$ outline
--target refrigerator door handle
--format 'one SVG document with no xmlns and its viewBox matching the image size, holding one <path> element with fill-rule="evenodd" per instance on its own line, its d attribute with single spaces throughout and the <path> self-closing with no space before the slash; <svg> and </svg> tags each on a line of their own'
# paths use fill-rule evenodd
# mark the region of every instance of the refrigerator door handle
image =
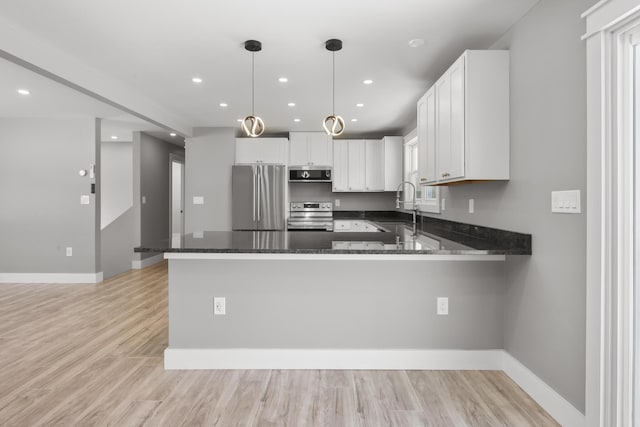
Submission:
<svg viewBox="0 0 640 427">
<path fill-rule="evenodd" d="M 262 166 L 258 166 L 258 183 L 257 187 L 258 191 L 258 203 L 257 216 L 258 224 L 261 220 L 260 215 L 261 217 L 260 212 L 262 208 L 261 203 L 261 196 L 262 176 Z"/>
<path fill-rule="evenodd" d="M 253 216 L 253 220 L 255 223 L 256 219 L 256 192 L 257 176 L 256 167 L 253 167 L 253 192 L 252 196 L 253 204 L 253 208 L 252 212 Z"/>
</svg>

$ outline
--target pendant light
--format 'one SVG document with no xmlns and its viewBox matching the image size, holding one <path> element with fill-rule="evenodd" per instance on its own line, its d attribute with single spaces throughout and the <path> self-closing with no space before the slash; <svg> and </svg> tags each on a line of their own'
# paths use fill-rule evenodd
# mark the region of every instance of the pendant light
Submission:
<svg viewBox="0 0 640 427">
<path fill-rule="evenodd" d="M 247 136 L 252 137 L 257 137 L 263 134 L 265 128 L 263 120 L 254 113 L 255 74 L 254 69 L 254 58 L 255 52 L 258 52 L 262 50 L 262 45 L 260 41 L 252 40 L 247 40 L 245 43 L 245 49 L 251 53 L 252 57 L 252 104 L 251 115 L 244 117 L 241 127 Z"/>
<path fill-rule="evenodd" d="M 345 129 L 345 123 L 342 117 L 335 114 L 335 52 L 342 49 L 342 41 L 338 39 L 331 39 L 326 41 L 325 46 L 328 51 L 332 52 L 333 56 L 332 67 L 333 74 L 332 75 L 332 86 L 333 90 L 332 99 L 333 105 L 332 114 L 326 117 L 323 121 L 323 127 L 326 133 L 331 136 L 338 136 L 342 134 Z"/>
</svg>

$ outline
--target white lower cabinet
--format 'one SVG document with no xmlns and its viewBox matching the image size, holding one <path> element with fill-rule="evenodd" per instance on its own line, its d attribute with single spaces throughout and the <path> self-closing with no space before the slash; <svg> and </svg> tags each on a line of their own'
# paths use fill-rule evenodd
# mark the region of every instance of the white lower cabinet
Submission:
<svg viewBox="0 0 640 427">
<path fill-rule="evenodd" d="M 381 231 L 377 226 L 369 221 L 365 220 L 348 220 L 334 220 L 334 232 L 377 232 Z"/>
</svg>

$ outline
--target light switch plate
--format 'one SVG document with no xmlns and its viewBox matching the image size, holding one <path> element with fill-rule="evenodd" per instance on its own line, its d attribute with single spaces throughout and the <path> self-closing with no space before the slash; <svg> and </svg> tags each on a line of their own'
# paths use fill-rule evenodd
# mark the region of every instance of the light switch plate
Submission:
<svg viewBox="0 0 640 427">
<path fill-rule="evenodd" d="M 204 197 L 202 196 L 194 196 L 193 199 L 193 204 L 196 205 L 204 205 Z"/>
<path fill-rule="evenodd" d="M 89 205 L 90 203 L 90 196 L 88 195 L 81 195 L 80 202 L 83 205 Z"/>
<path fill-rule="evenodd" d="M 551 209 L 553 213 L 581 213 L 581 205 L 580 190 L 571 190 L 567 191 L 552 191 L 551 196 Z"/>
<path fill-rule="evenodd" d="M 226 298 L 224 297 L 214 297 L 214 315 L 226 315 Z"/>
<path fill-rule="evenodd" d="M 449 310 L 448 297 L 438 297 L 437 300 L 437 314 L 440 315 L 448 315 Z"/>
<path fill-rule="evenodd" d="M 469 200 L 469 213 L 474 213 L 475 208 L 474 199 L 472 198 L 470 199 Z"/>
</svg>

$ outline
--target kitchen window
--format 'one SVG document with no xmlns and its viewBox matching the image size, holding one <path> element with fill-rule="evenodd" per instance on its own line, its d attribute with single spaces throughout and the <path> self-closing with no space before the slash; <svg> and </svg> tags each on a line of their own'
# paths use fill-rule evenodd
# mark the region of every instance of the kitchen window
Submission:
<svg viewBox="0 0 640 427">
<path fill-rule="evenodd" d="M 423 186 L 419 185 L 419 158 L 418 151 L 419 149 L 417 136 L 413 132 L 405 138 L 404 151 L 404 180 L 408 181 L 414 184 L 416 189 L 416 202 L 420 211 L 434 213 L 439 213 L 439 191 L 438 187 L 432 186 Z M 405 209 L 411 209 L 412 197 L 413 196 L 412 189 L 409 185 L 405 184 L 403 190 L 403 201 Z"/>
</svg>

